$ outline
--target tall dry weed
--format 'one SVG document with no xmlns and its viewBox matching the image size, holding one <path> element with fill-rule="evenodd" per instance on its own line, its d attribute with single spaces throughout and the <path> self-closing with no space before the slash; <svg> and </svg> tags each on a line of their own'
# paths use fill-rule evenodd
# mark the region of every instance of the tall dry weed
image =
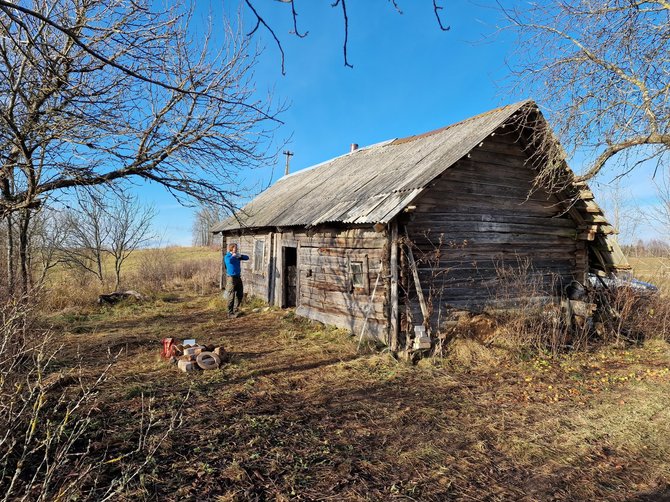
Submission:
<svg viewBox="0 0 670 502">
<path fill-rule="evenodd" d="M 181 407 L 177 408 L 166 423 L 159 424 L 148 401 L 139 420 L 138 445 L 132 445 L 121 457 L 110 460 L 106 442 L 109 432 L 101 429 L 98 394 L 117 359 L 111 354 L 107 365 L 95 375 L 85 371 L 81 363 L 75 367 L 64 368 L 57 365 L 61 348 L 55 335 L 35 322 L 37 304 L 32 297 L 18 300 L 7 299 L 0 306 L 0 432 L 0 501 L 26 500 L 37 501 L 68 500 L 115 500 L 139 475 L 151 461 L 160 445 L 179 424 Z"/>
</svg>

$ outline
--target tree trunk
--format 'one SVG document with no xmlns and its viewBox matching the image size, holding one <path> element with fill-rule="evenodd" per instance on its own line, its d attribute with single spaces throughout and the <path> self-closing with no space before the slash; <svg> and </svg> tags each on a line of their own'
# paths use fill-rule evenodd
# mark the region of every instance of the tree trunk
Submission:
<svg viewBox="0 0 670 502">
<path fill-rule="evenodd" d="M 25 209 L 21 213 L 19 224 L 19 255 L 20 279 L 21 293 L 25 295 L 29 292 L 30 282 L 29 249 L 29 242 L 30 238 L 29 233 L 31 214 L 29 209 Z"/>
<path fill-rule="evenodd" d="M 15 281 L 14 252 L 13 227 L 13 221 L 11 213 L 6 216 L 7 222 L 7 235 L 6 248 L 7 270 L 7 276 L 8 292 L 10 296 L 14 294 L 15 290 Z"/>
<path fill-rule="evenodd" d="M 119 263 L 118 258 L 117 258 L 115 262 L 115 283 L 114 290 L 115 292 L 119 290 L 120 282 L 121 263 Z"/>
</svg>

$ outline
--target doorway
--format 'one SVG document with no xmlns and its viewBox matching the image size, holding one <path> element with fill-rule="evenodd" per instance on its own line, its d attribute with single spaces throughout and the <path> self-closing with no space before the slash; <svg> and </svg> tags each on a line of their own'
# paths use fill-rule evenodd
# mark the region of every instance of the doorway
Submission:
<svg viewBox="0 0 670 502">
<path fill-rule="evenodd" d="M 297 306 L 297 288 L 298 284 L 297 267 L 297 247 L 283 247 L 283 303 L 282 307 L 286 308 L 295 307 Z"/>
</svg>

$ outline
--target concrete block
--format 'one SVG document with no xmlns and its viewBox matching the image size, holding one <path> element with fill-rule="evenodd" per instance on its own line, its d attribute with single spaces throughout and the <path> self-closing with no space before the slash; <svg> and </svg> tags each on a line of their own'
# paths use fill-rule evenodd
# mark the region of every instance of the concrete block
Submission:
<svg viewBox="0 0 670 502">
<path fill-rule="evenodd" d="M 188 372 L 195 371 L 198 367 L 196 362 L 190 361 L 179 360 L 178 363 L 178 368 L 184 372 Z"/>
</svg>

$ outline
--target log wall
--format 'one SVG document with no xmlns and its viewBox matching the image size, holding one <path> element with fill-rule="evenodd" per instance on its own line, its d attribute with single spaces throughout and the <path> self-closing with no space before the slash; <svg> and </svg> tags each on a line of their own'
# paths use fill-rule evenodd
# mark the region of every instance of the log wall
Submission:
<svg viewBox="0 0 670 502">
<path fill-rule="evenodd" d="M 401 228 L 406 228 L 413 245 L 424 295 L 432 301 L 434 324 L 440 310 L 447 306 L 464 307 L 479 306 L 492 301 L 502 303 L 521 297 L 554 295 L 574 278 L 583 281 L 586 268 L 586 245 L 578 237 L 578 226 L 565 212 L 565 208 L 556 197 L 541 190 L 530 193 L 535 173 L 525 165 L 526 155 L 515 143 L 512 135 L 495 135 L 488 139 L 468 156 L 447 169 L 417 201 L 415 212 L 400 219 Z M 407 295 L 408 315 L 415 319 L 419 311 L 412 280 Z"/>
<path fill-rule="evenodd" d="M 227 236 L 226 243 L 238 242 L 241 252 L 250 256 L 251 260 L 243 266 L 242 278 L 246 292 L 277 306 L 282 306 L 284 281 L 282 276 L 284 267 L 282 247 L 297 247 L 298 292 L 297 299 L 297 313 L 306 317 L 347 329 L 358 335 L 363 328 L 365 318 L 369 307 L 366 334 L 387 342 L 388 330 L 388 296 L 389 292 L 388 263 L 388 238 L 385 232 L 376 232 L 369 227 L 344 229 L 328 228 L 306 231 L 285 230 L 269 233 Z M 264 275 L 254 273 L 253 259 L 254 241 L 263 239 L 266 247 L 265 256 Z M 349 262 L 361 262 L 364 270 L 363 285 L 356 287 L 352 285 Z M 379 279 L 374 296 L 372 294 L 379 275 Z"/>
</svg>

